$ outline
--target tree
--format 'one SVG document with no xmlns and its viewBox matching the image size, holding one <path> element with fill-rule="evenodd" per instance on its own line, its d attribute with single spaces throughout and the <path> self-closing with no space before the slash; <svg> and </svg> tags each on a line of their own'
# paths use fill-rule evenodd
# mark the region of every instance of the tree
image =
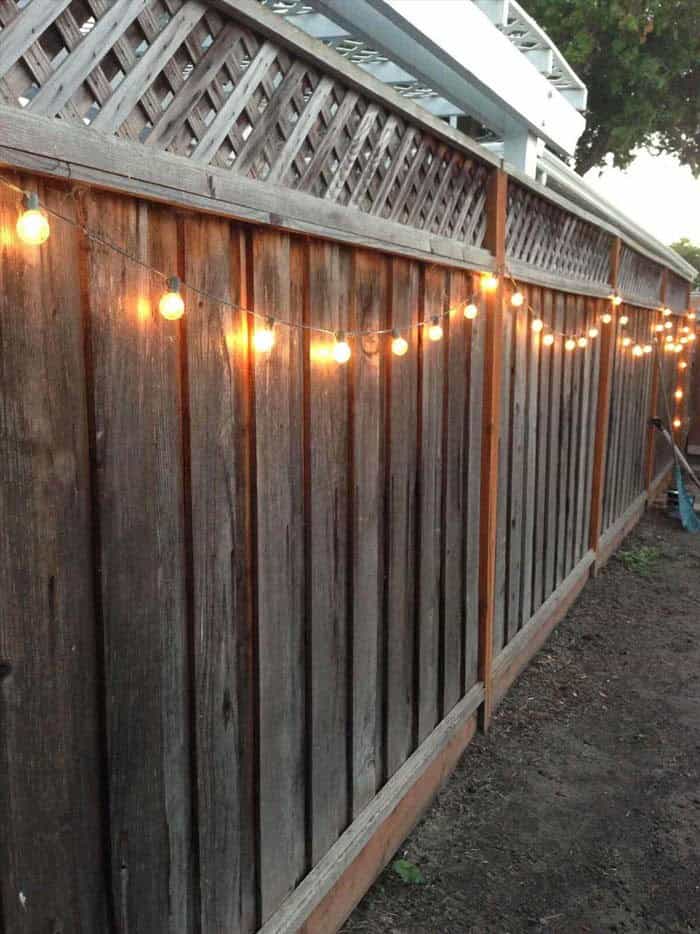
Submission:
<svg viewBox="0 0 700 934">
<path fill-rule="evenodd" d="M 608 152 L 613 155 L 613 164 L 625 169 L 633 157 L 634 150 L 642 147 L 675 155 L 698 176 L 700 169 L 700 0 L 524 0 L 527 10 L 547 32 L 588 87 L 587 127 L 579 142 L 576 157 L 576 169 L 581 173 L 602 163 Z"/>
<path fill-rule="evenodd" d="M 688 262 L 696 268 L 698 272 L 693 284 L 693 289 L 700 289 L 700 245 L 694 244 L 687 238 L 684 237 L 670 245 L 671 247 Z"/>
</svg>

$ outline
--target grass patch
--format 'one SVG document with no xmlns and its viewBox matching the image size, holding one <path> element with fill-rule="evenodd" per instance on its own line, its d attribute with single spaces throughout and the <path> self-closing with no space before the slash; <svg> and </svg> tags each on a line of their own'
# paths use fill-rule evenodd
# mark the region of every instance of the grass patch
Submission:
<svg viewBox="0 0 700 934">
<path fill-rule="evenodd" d="M 658 563 L 663 554 L 662 548 L 650 546 L 639 546 L 639 547 L 619 552 L 618 556 L 626 569 L 642 576 L 648 576 Z"/>
</svg>

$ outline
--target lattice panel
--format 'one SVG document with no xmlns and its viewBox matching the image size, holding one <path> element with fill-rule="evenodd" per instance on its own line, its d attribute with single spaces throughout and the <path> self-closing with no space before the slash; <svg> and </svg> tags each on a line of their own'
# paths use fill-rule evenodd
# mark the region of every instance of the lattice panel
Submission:
<svg viewBox="0 0 700 934">
<path fill-rule="evenodd" d="M 618 285 L 623 294 L 636 297 L 645 302 L 655 304 L 660 301 L 662 277 L 662 267 L 623 244 L 621 252 Z"/>
<path fill-rule="evenodd" d="M 181 156 L 203 166 L 215 166 L 249 178 L 263 180 L 471 245 L 480 246 L 485 234 L 484 204 L 488 169 L 347 86 L 199 0 L 0 0 L 0 97 L 2 101 L 40 115 L 71 121 L 83 127 Z"/>
<path fill-rule="evenodd" d="M 679 277 L 669 272 L 668 275 L 666 289 L 666 305 L 678 312 L 686 311 L 688 307 L 688 283 Z"/>
<path fill-rule="evenodd" d="M 508 186 L 508 209 L 506 225 L 506 252 L 510 258 L 536 267 L 544 272 L 603 286 L 609 282 L 611 238 L 607 232 L 570 213 L 511 180 Z"/>
</svg>

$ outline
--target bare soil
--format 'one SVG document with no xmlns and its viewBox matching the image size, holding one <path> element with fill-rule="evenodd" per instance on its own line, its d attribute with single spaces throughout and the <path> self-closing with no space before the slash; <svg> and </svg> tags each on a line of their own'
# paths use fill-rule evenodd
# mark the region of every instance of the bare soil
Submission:
<svg viewBox="0 0 700 934">
<path fill-rule="evenodd" d="M 648 569 L 628 569 L 618 553 L 597 578 L 590 581 L 572 610 L 507 696 L 488 735 L 475 737 L 442 793 L 397 855 L 418 866 L 424 883 L 405 883 L 390 865 L 342 929 L 346 933 L 426 934 L 436 932 L 687 932 L 700 930 L 700 535 L 691 536 L 659 510 L 651 510 L 620 549 L 638 556 L 640 547 L 661 548 L 661 555 Z"/>
</svg>

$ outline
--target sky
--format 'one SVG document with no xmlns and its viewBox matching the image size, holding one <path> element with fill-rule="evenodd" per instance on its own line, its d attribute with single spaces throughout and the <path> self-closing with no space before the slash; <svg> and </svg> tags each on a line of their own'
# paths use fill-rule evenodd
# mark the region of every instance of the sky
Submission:
<svg viewBox="0 0 700 934">
<path fill-rule="evenodd" d="M 676 158 L 666 155 L 655 155 L 642 149 L 627 170 L 623 171 L 609 167 L 590 170 L 585 176 L 586 181 L 602 196 L 614 204 L 632 219 L 663 243 L 668 244 L 684 236 L 700 245 L 700 179 L 694 179 L 689 168 L 680 165 Z"/>
</svg>

